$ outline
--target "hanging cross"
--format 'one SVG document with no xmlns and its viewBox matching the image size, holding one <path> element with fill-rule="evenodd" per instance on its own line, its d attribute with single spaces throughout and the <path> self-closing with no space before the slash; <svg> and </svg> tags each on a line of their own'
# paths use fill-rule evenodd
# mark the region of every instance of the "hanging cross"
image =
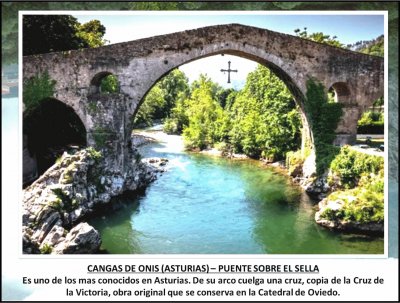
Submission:
<svg viewBox="0 0 400 303">
<path fill-rule="evenodd" d="M 230 67 L 231 61 L 228 61 L 228 68 L 227 70 L 223 69 L 221 69 L 221 72 L 228 72 L 228 79 L 227 83 L 231 83 L 230 80 L 230 73 L 233 72 L 238 72 L 238 70 L 232 70 Z"/>
</svg>

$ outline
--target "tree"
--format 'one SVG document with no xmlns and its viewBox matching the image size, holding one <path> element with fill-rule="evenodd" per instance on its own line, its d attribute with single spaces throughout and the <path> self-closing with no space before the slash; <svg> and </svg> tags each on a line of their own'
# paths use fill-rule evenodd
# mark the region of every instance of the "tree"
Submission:
<svg viewBox="0 0 400 303">
<path fill-rule="evenodd" d="M 230 133 L 230 140 L 236 152 L 242 152 L 251 157 L 257 158 L 261 157 L 273 160 L 282 159 L 286 152 L 297 148 L 300 143 L 300 128 L 301 122 L 297 107 L 287 88 L 284 83 L 267 68 L 259 65 L 256 70 L 248 75 L 244 89 L 238 93 L 230 111 L 230 115 L 232 122 L 232 127 Z"/>
<path fill-rule="evenodd" d="M 105 27 L 97 20 L 90 21 L 84 24 L 80 24 L 75 17 L 68 15 L 25 15 L 23 18 L 23 55 L 29 55 L 60 51 L 71 50 L 83 48 L 101 46 L 106 42 L 103 38 L 105 31 Z"/>
<path fill-rule="evenodd" d="M 143 102 L 133 120 L 136 127 L 150 126 L 153 125 L 154 120 L 160 120 L 168 118 L 173 118 L 171 116 L 173 109 L 180 100 L 183 100 L 189 96 L 189 89 L 188 80 L 185 74 L 178 69 L 174 69 L 154 85 L 147 94 Z M 172 129 L 166 131 L 169 133 L 175 133 L 179 130 Z M 178 114 L 176 108 L 174 115 Z M 179 132 L 182 129 L 181 126 Z M 167 122 L 171 123 L 172 121 Z"/>
<path fill-rule="evenodd" d="M 152 125 L 157 112 L 160 108 L 164 108 L 165 104 L 165 101 L 163 92 L 159 85 L 155 85 L 147 94 L 143 103 L 134 118 L 134 123 L 135 127 L 143 127 Z"/>
<path fill-rule="evenodd" d="M 213 96 L 213 88 L 216 85 L 210 79 L 203 75 L 200 75 L 199 80 L 196 81 L 196 87 L 192 92 L 190 99 L 185 102 L 188 104 L 188 126 L 183 131 L 184 140 L 186 147 L 193 149 L 197 148 L 202 149 L 210 147 L 215 143 L 224 141 L 228 138 L 229 122 L 228 117 L 218 102 Z"/>
<path fill-rule="evenodd" d="M 93 48 L 101 46 L 108 42 L 107 40 L 103 39 L 104 34 L 105 36 L 106 29 L 101 23 L 99 20 L 92 20 L 88 22 L 83 24 L 77 24 L 77 29 L 76 36 L 84 41 L 85 41 L 88 46 L 88 47 Z"/>
<path fill-rule="evenodd" d="M 356 41 L 358 42 L 352 44 L 348 44 L 346 47 L 351 50 L 367 54 L 372 55 L 383 57 L 384 55 L 384 37 L 385 36 L 381 35 L 376 38 L 371 40 L 363 41 Z"/>
<path fill-rule="evenodd" d="M 164 107 L 160 109 L 159 113 L 154 117 L 158 119 L 168 117 L 170 116 L 172 108 L 174 107 L 179 95 L 182 94 L 188 97 L 189 93 L 189 88 L 188 79 L 184 73 L 178 69 L 174 69 L 159 81 L 159 85 L 162 90 L 164 95 L 165 103 Z"/>
<path fill-rule="evenodd" d="M 310 34 L 307 31 L 307 27 L 304 27 L 303 32 L 299 29 L 295 29 L 294 31 L 298 37 L 299 37 L 320 43 L 322 43 L 330 45 L 337 47 L 343 48 L 344 46 L 342 43 L 337 40 L 337 36 L 330 37 L 332 36 L 321 33 L 323 32 L 318 32 Z"/>
</svg>

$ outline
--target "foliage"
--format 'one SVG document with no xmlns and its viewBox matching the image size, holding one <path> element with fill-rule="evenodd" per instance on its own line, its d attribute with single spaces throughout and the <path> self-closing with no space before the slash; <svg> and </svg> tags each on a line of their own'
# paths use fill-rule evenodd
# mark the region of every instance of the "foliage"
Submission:
<svg viewBox="0 0 400 303">
<path fill-rule="evenodd" d="M 100 92 L 104 94 L 115 93 L 119 91 L 119 85 L 117 77 L 114 75 L 110 74 L 101 79 L 100 84 Z"/>
<path fill-rule="evenodd" d="M 384 37 L 385 36 L 381 35 L 376 38 L 371 40 L 363 41 L 357 41 L 356 43 L 347 45 L 347 48 L 351 50 L 367 54 L 372 55 L 383 57 L 384 57 Z"/>
<path fill-rule="evenodd" d="M 212 146 L 214 143 L 226 140 L 228 136 L 229 124 L 228 126 L 229 121 L 228 117 L 218 102 L 213 96 L 213 84 L 211 80 L 203 76 L 197 82 L 189 100 L 185 101 L 188 105 L 188 126 L 183 130 L 183 134 L 185 145 L 188 149 L 193 149 L 197 148 L 202 149 Z"/>
<path fill-rule="evenodd" d="M 164 120 L 163 131 L 168 134 L 180 134 L 182 133 L 184 128 L 185 128 L 189 125 L 188 108 L 188 101 L 186 100 L 179 100 L 176 105 L 175 108 L 173 108 L 172 112 L 171 117 L 167 118 Z"/>
<path fill-rule="evenodd" d="M 103 37 L 105 33 L 105 27 L 97 20 L 90 21 L 84 24 L 80 24 L 75 17 L 68 15 L 24 15 L 23 20 L 23 55 L 30 55 L 50 52 L 63 51 L 91 47 L 97 47 L 105 44 Z"/>
<path fill-rule="evenodd" d="M 327 198 L 328 201 L 335 201 L 339 200 L 344 203 L 342 207 L 336 210 L 327 207 L 321 215 L 321 217 L 331 220 L 335 220 L 340 219 L 346 221 L 353 221 L 361 223 L 382 222 L 384 221 L 384 186 L 383 169 L 375 174 L 367 173 L 363 173 L 358 186 L 354 188 L 341 191 L 337 191 L 331 194 Z"/>
<path fill-rule="evenodd" d="M 335 133 L 336 128 L 342 114 L 342 109 L 341 104 L 328 102 L 328 101 L 324 86 L 320 83 L 315 82 L 312 78 L 307 81 L 307 88 L 305 104 L 305 109 L 313 135 L 316 158 L 316 169 L 317 175 L 322 175 L 328 167 L 331 161 L 338 150 L 332 144 L 336 134 Z"/>
<path fill-rule="evenodd" d="M 373 110 L 375 113 L 375 109 L 376 107 L 380 107 L 384 106 L 384 99 L 385 98 L 382 97 L 378 98 L 378 99 L 374 101 L 373 106 Z M 381 111 L 381 109 L 378 110 Z"/>
<path fill-rule="evenodd" d="M 43 254 L 51 254 L 51 253 L 53 249 L 53 248 L 50 244 L 46 243 L 40 248 L 40 253 Z"/>
<path fill-rule="evenodd" d="M 51 79 L 47 71 L 42 74 L 36 76 L 25 81 L 23 85 L 23 102 L 25 106 L 25 111 L 27 115 L 29 113 L 38 107 L 42 101 L 48 98 L 53 96 L 55 91 L 54 86 L 55 88 L 56 81 Z"/>
<path fill-rule="evenodd" d="M 384 161 L 382 157 L 370 155 L 358 152 L 352 149 L 348 146 L 345 146 L 340 149 L 340 153 L 334 158 L 330 165 L 331 173 L 337 177 L 338 177 L 340 181 L 340 185 L 346 188 L 351 188 L 357 185 L 362 176 L 366 174 L 377 174 L 383 169 Z"/>
<path fill-rule="evenodd" d="M 138 111 L 134 118 L 134 126 L 151 126 L 156 116 L 160 116 L 160 113 L 165 106 L 165 101 L 163 91 L 160 87 L 161 86 L 156 84 L 148 93 L 145 98 Z"/>
<path fill-rule="evenodd" d="M 150 89 L 133 119 L 134 126 L 148 126 L 152 125 L 154 120 L 158 120 L 168 118 L 170 118 L 174 108 L 179 101 L 188 97 L 189 91 L 188 79 L 184 73 L 178 69 L 174 69 L 154 85 L 152 89 Z"/>
<path fill-rule="evenodd" d="M 362 116 L 358 122 L 357 129 L 357 133 L 362 134 L 383 134 L 384 132 L 384 117 L 382 112 L 378 112 L 368 111 L 362 114 Z"/>
<path fill-rule="evenodd" d="M 308 10 L 387 10 L 389 23 L 389 43 L 393 47 L 388 47 L 389 51 L 390 61 L 394 71 L 397 71 L 398 27 L 398 10 L 397 3 L 383 2 L 378 3 L 374 2 L 292 2 L 270 2 L 266 1 L 250 2 L 188 2 L 184 1 L 175 3 L 171 2 L 87 2 L 58 2 L 54 1 L 46 2 L 2 2 L 2 61 L 3 65 L 17 62 L 18 56 L 18 12 L 22 10 L 89 10 L 160 10 L 175 9 L 175 4 L 179 10 L 285 10 L 289 9 Z M 154 7 L 145 7 L 151 3 Z"/>
<path fill-rule="evenodd" d="M 247 155 L 256 158 L 261 157 L 274 160 L 283 158 L 286 152 L 293 149 L 297 149 L 300 143 L 300 130 L 301 120 L 295 103 L 284 83 L 267 68 L 259 65 L 256 70 L 248 75 L 244 89 L 236 95 L 233 105 L 230 106 L 230 116 L 232 123 L 232 129 L 230 133 L 230 140 L 235 152 L 243 152 Z"/>
<path fill-rule="evenodd" d="M 307 155 L 304 154 L 300 148 L 299 150 L 295 151 L 290 151 L 286 153 L 285 165 L 288 170 L 288 174 L 291 175 L 295 170 L 297 168 L 303 165 L 304 162 L 307 156 Z"/>
<path fill-rule="evenodd" d="M 160 119 L 166 117 L 170 117 L 171 111 L 175 104 L 179 99 L 187 97 L 189 93 L 188 79 L 184 73 L 178 69 L 175 69 L 170 72 L 159 82 L 160 88 L 163 92 L 165 103 L 164 107 L 157 112 L 155 116 L 156 119 Z"/>
<path fill-rule="evenodd" d="M 300 140 L 300 130 L 301 120 L 296 106 L 289 92 L 284 84 L 266 68 L 260 65 L 255 72 L 249 74 L 247 80 L 245 88 L 239 92 L 229 89 L 225 89 L 213 82 L 206 75 L 200 75 L 198 79 L 192 83 L 190 97 L 185 99 L 181 98 L 176 102 L 175 106 L 171 111 L 171 116 L 164 121 L 164 130 L 168 133 L 178 133 L 183 132 L 187 148 L 194 149 L 201 149 L 216 146 L 222 146 L 230 152 L 239 152 L 255 158 L 263 157 L 273 160 L 283 158 L 286 152 L 299 146 Z"/>
<path fill-rule="evenodd" d="M 86 150 L 90 159 L 92 159 L 96 161 L 100 159 L 101 159 L 102 155 L 102 153 L 101 152 L 96 150 L 96 149 L 92 147 L 88 147 Z"/>
<path fill-rule="evenodd" d="M 89 101 L 87 105 L 88 110 L 91 114 L 95 114 L 98 110 L 97 103 L 97 101 Z"/>
<path fill-rule="evenodd" d="M 53 188 L 52 191 L 57 198 L 56 200 L 51 206 L 57 210 L 61 212 L 70 212 L 76 209 L 77 209 L 79 203 L 78 203 L 76 199 L 72 199 L 60 188 Z"/>
<path fill-rule="evenodd" d="M 102 38 L 105 35 L 106 29 L 101 23 L 99 20 L 92 20 L 88 22 L 83 24 L 78 23 L 76 26 L 77 30 L 76 32 L 76 36 L 82 40 L 85 41 L 88 47 L 93 48 L 105 45 L 108 41 Z"/>
<path fill-rule="evenodd" d="M 340 42 L 338 41 L 336 36 L 331 37 L 330 35 L 327 35 L 321 32 L 318 32 L 309 34 L 307 31 L 307 27 L 304 27 L 303 31 L 299 30 L 301 29 L 296 29 L 293 31 L 297 34 L 296 35 L 304 39 L 306 39 L 320 43 L 322 43 L 334 46 L 343 48 L 345 46 Z"/>
</svg>

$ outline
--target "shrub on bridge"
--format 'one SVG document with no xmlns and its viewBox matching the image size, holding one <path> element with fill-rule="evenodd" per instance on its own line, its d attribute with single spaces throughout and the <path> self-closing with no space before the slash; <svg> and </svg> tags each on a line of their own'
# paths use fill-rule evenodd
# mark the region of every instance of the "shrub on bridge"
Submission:
<svg viewBox="0 0 400 303">
<path fill-rule="evenodd" d="M 305 111 L 309 120 L 309 123 L 313 133 L 314 143 L 316 158 L 316 169 L 317 175 L 322 175 L 326 170 L 336 154 L 338 150 L 332 144 L 336 135 L 335 131 L 342 114 L 342 107 L 340 103 L 336 103 L 328 102 L 328 98 L 326 94 L 324 86 L 320 83 L 318 83 L 312 79 L 307 80 L 307 90 L 305 104 Z"/>
<path fill-rule="evenodd" d="M 53 96 L 55 91 L 54 86 L 55 88 L 56 81 L 51 79 L 47 71 L 42 74 L 38 74 L 38 75 L 27 80 L 23 84 L 23 102 L 25 106 L 25 113 L 27 114 L 31 112 L 39 106 L 40 102 L 48 98 Z"/>
</svg>

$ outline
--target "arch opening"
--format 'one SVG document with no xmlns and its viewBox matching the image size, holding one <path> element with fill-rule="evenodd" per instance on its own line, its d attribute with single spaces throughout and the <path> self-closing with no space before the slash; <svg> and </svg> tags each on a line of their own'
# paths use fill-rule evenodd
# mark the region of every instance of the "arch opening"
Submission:
<svg viewBox="0 0 400 303">
<path fill-rule="evenodd" d="M 118 80 L 117 76 L 112 73 L 107 71 L 103 71 L 96 74 L 92 79 L 90 83 L 89 95 L 90 94 L 105 94 L 118 93 L 120 89 L 119 81 Z"/>
<path fill-rule="evenodd" d="M 347 104 L 351 102 L 353 100 L 350 100 L 351 94 L 348 84 L 344 82 L 337 82 L 333 84 L 332 84 L 328 90 L 328 99 L 329 101 L 338 103 Z"/>
<path fill-rule="evenodd" d="M 162 82 L 171 72 L 189 63 L 208 57 L 224 54 L 234 54 L 234 56 L 250 60 L 259 64 L 270 71 L 270 75 L 279 79 L 290 93 L 294 106 L 298 112 L 298 118 L 300 122 L 301 129 L 297 135 L 298 147 L 299 148 L 308 146 L 312 148 L 312 144 L 310 132 L 308 125 L 307 117 L 304 112 L 304 96 L 301 91 L 288 74 L 279 67 L 270 62 L 268 62 L 262 59 L 252 55 L 236 51 L 229 51 L 225 50 L 217 52 L 191 60 L 183 62 L 182 64 L 172 67 L 165 73 L 165 72 L 155 81 L 152 84 L 141 99 L 132 116 L 136 117 L 141 114 L 140 108 L 147 107 L 146 102 L 149 96 L 153 97 L 154 90 L 158 90 L 158 83 Z M 225 90 L 220 96 L 221 97 L 220 104 L 225 105 L 229 103 L 235 98 L 232 95 L 239 92 Z M 176 124 L 172 126 L 173 131 L 182 131 L 182 126 L 177 126 Z M 127 137 L 129 137 L 133 128 L 133 123 L 132 127 L 128 127 Z M 256 152 L 250 156 L 261 157 L 260 153 Z M 303 141 L 308 141 L 307 144 L 299 144 Z M 172 121 L 167 119 L 167 123 Z"/>
<path fill-rule="evenodd" d="M 79 117 L 72 108 L 57 99 L 52 98 L 48 98 L 41 101 L 39 106 L 23 117 L 24 159 L 23 158 L 24 166 L 24 185 L 28 185 L 55 163 L 57 159 L 66 151 L 73 152 L 87 145 L 86 138 L 86 130 L 84 125 Z"/>
<path fill-rule="evenodd" d="M 357 143 L 365 146 L 366 147 L 376 148 L 384 152 L 384 126 L 385 122 L 384 115 L 384 99 L 382 95 L 372 103 L 372 106 L 368 107 L 364 112 L 360 113 L 360 117 L 357 122 Z"/>
</svg>

